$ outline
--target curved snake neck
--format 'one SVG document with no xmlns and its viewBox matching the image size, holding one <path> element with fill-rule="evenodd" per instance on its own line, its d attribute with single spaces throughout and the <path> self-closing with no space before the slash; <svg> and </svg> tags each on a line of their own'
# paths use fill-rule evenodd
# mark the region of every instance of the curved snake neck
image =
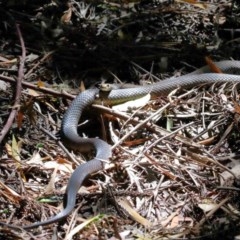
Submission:
<svg viewBox="0 0 240 240">
<path fill-rule="evenodd" d="M 25 229 L 29 229 L 44 225 L 47 225 L 61 220 L 69 215 L 75 206 L 77 193 L 85 178 L 90 174 L 103 169 L 106 161 L 112 156 L 110 145 L 102 140 L 95 138 L 83 138 L 78 135 L 77 128 L 78 123 L 84 109 L 88 106 L 99 101 L 96 97 L 100 91 L 96 89 L 90 89 L 79 94 L 74 100 L 66 112 L 63 119 L 62 124 L 61 131 L 64 138 L 67 139 L 68 143 L 72 148 L 79 149 L 82 151 L 87 151 L 92 148 L 96 150 L 96 154 L 95 158 L 77 167 L 71 176 L 68 183 L 64 199 L 64 209 L 56 215 L 48 220 L 21 227 L 16 226 L 0 222 L 0 224 L 8 227 L 17 229 L 21 228 Z M 240 76 L 228 74 L 205 73 L 210 71 L 209 67 L 205 66 L 189 74 L 176 78 L 166 79 L 160 82 L 150 85 L 133 88 L 112 90 L 107 97 L 108 98 L 100 101 L 109 105 L 113 105 L 130 100 L 136 99 L 150 93 L 152 98 L 161 95 L 166 95 L 171 91 L 178 87 L 189 87 L 204 83 L 227 82 L 240 82 Z M 214 64 L 225 72 L 238 73 L 240 72 L 240 61 L 222 61 Z"/>
</svg>

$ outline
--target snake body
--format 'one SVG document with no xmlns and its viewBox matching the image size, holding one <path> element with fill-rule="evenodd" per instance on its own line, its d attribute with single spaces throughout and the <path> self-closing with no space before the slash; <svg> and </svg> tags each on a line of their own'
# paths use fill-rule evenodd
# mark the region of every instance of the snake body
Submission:
<svg viewBox="0 0 240 240">
<path fill-rule="evenodd" d="M 62 134 L 72 148 L 78 149 L 81 151 L 88 151 L 91 149 L 95 149 L 97 155 L 93 159 L 77 167 L 71 176 L 69 180 L 64 198 L 64 209 L 56 215 L 48 220 L 21 227 L 0 222 L 0 224 L 8 227 L 17 229 L 21 228 L 25 229 L 29 229 L 44 225 L 47 225 L 61 220 L 69 215 L 75 206 L 77 193 L 85 178 L 90 174 L 103 169 L 106 161 L 112 156 L 111 150 L 111 146 L 103 140 L 95 138 L 83 138 L 78 135 L 77 129 L 78 123 L 84 109 L 88 106 L 94 103 L 104 102 L 105 104 L 112 105 L 143 97 L 147 94 L 151 94 L 151 98 L 155 98 L 160 95 L 166 95 L 171 91 L 178 87 L 187 88 L 205 83 L 221 83 L 225 82 L 236 83 L 240 83 L 240 76 L 229 74 L 206 73 L 211 71 L 207 65 L 189 74 L 180 77 L 167 79 L 151 85 L 141 86 L 134 88 L 112 90 L 106 99 L 96 99 L 99 93 L 99 89 L 89 89 L 79 94 L 73 101 L 64 116 L 61 129 Z M 214 64 L 225 72 L 236 73 L 240 72 L 240 61 L 222 61 Z"/>
</svg>

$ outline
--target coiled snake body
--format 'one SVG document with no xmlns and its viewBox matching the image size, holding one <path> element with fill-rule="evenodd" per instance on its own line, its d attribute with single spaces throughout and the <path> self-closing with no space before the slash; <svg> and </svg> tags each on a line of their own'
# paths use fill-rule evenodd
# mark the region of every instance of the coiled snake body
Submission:
<svg viewBox="0 0 240 240">
<path fill-rule="evenodd" d="M 69 215 L 75 206 L 77 192 L 81 186 L 85 178 L 90 174 L 103 169 L 106 161 L 112 156 L 110 145 L 101 139 L 91 138 L 83 138 L 78 135 L 77 130 L 77 126 L 82 113 L 85 107 L 97 102 L 96 97 L 100 91 L 96 89 L 90 89 L 79 94 L 74 100 L 68 109 L 64 116 L 62 123 L 61 131 L 63 135 L 68 141 L 73 148 L 77 148 L 81 151 L 86 151 L 93 147 L 96 151 L 96 155 L 95 158 L 77 167 L 71 176 L 69 180 L 64 199 L 64 209 L 59 213 L 53 217 L 43 222 L 37 222 L 31 225 L 20 227 L 0 222 L 0 224 L 8 227 L 17 229 L 21 228 L 25 229 L 29 229 L 44 225 L 50 224 L 58 221 Z M 240 83 L 240 75 L 208 73 L 206 72 L 210 72 L 209 67 L 206 66 L 186 75 L 176 78 L 170 78 L 154 84 L 145 86 L 141 86 L 134 88 L 112 90 L 109 94 L 107 98 L 102 101 L 109 105 L 112 105 L 139 98 L 147 94 L 151 94 L 151 98 L 155 98 L 160 95 L 166 95 L 171 91 L 178 87 L 185 88 L 194 86 L 205 83 L 214 83 L 225 82 Z M 240 61 L 220 61 L 222 62 L 215 63 L 223 72 L 232 73 L 240 73 Z"/>
</svg>

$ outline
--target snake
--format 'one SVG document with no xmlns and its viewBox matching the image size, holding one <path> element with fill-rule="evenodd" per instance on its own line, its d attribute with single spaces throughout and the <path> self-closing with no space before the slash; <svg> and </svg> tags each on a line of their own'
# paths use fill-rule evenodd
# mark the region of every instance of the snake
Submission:
<svg viewBox="0 0 240 240">
<path fill-rule="evenodd" d="M 75 169 L 69 179 L 63 200 L 64 204 L 63 210 L 48 220 L 38 222 L 24 226 L 20 226 L 9 224 L 4 222 L 0 222 L 0 225 L 10 228 L 17 229 L 30 229 L 58 222 L 68 216 L 75 207 L 77 194 L 79 189 L 82 185 L 84 180 L 91 174 L 104 169 L 105 164 L 112 156 L 111 145 L 101 139 L 95 138 L 86 138 L 80 137 L 77 130 L 79 121 L 84 110 L 84 109 L 93 104 L 99 103 L 109 105 L 114 105 L 140 98 L 150 93 L 152 99 L 169 94 L 170 92 L 179 87 L 182 88 L 189 88 L 200 84 L 221 83 L 240 83 L 240 76 L 234 74 L 240 74 L 240 61 L 235 61 L 228 60 L 213 63 L 224 73 L 211 73 L 211 70 L 209 66 L 205 66 L 185 75 L 179 77 L 166 79 L 153 84 L 124 89 L 114 89 L 110 91 L 106 98 L 102 99 L 99 96 L 99 89 L 89 89 L 82 92 L 74 99 L 64 115 L 61 126 L 61 136 L 67 143 L 70 148 L 77 149 L 82 152 L 89 151 L 94 148 L 96 157 L 82 164 Z"/>
</svg>

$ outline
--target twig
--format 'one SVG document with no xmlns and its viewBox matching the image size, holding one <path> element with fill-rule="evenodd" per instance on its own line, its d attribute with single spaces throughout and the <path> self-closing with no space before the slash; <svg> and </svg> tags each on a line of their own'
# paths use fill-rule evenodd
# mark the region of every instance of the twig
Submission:
<svg viewBox="0 0 240 240">
<path fill-rule="evenodd" d="M 52 51 L 48 53 L 43 56 L 43 58 L 38 61 L 25 75 L 26 80 L 32 72 L 46 59 L 52 54 L 55 52 L 53 51 Z"/>
<path fill-rule="evenodd" d="M 20 62 L 19 66 L 17 82 L 16 89 L 15 101 L 8 119 L 0 134 L 0 143 L 1 143 L 11 127 L 17 112 L 17 107 L 18 107 L 20 103 L 20 99 L 22 87 L 22 81 L 24 77 L 24 67 L 26 56 L 26 51 L 23 38 L 18 24 L 16 26 L 17 32 L 20 42 L 22 50 L 22 55 L 20 58 Z"/>
<path fill-rule="evenodd" d="M 24 86 L 30 89 L 32 89 L 41 92 L 51 94 L 55 96 L 67 98 L 67 99 L 72 100 L 75 98 L 74 96 L 65 92 L 61 92 L 53 90 L 49 88 L 41 87 L 39 87 L 33 84 L 29 83 L 25 81 L 22 81 L 22 86 Z M 1 75 L 0 76 L 0 80 L 1 80 L 12 83 L 16 83 L 16 80 L 13 78 Z"/>
<path fill-rule="evenodd" d="M 240 188 L 233 187 L 219 186 L 216 188 L 222 190 L 237 191 L 240 191 Z"/>
<path fill-rule="evenodd" d="M 155 133 L 157 133 L 165 136 L 166 137 L 172 137 L 174 134 L 175 139 L 183 143 L 184 145 L 197 148 L 201 148 L 203 146 L 197 143 L 196 143 L 189 138 L 177 134 L 177 131 L 171 132 L 152 123 L 150 125 L 149 123 L 145 121 L 144 125 L 142 125 L 142 127 L 146 127 L 149 130 Z M 113 115 L 119 118 L 127 121 L 135 126 L 139 124 L 139 121 L 136 120 L 132 118 L 133 119 L 129 119 L 129 116 L 121 112 L 117 112 L 117 111 L 107 107 L 101 105 L 93 104 L 92 107 L 99 109 L 103 112 L 108 114 Z"/>
<path fill-rule="evenodd" d="M 162 81 L 162 80 L 150 72 L 143 68 L 134 62 L 132 60 L 130 63 L 136 67 L 141 70 L 146 74 L 149 74 L 154 80 L 158 82 L 161 81 Z"/>
<path fill-rule="evenodd" d="M 153 118 L 163 112 L 170 104 L 169 102 L 168 104 L 167 104 L 158 110 L 153 114 L 137 125 L 130 131 L 125 135 L 116 143 L 112 146 L 112 149 L 114 149 L 119 145 L 126 139 L 134 132 L 138 129 L 143 126 L 147 123 Z"/>
<path fill-rule="evenodd" d="M 199 224 L 196 224 L 196 229 L 200 228 L 204 223 L 212 217 L 215 212 L 221 208 L 224 204 L 230 200 L 230 198 L 226 198 L 223 200 L 218 204 L 209 212 L 197 223 Z"/>
<path fill-rule="evenodd" d="M 40 127 L 41 132 L 42 131 L 56 141 L 57 143 L 63 150 L 72 161 L 78 166 L 79 164 L 79 162 L 75 160 L 75 159 L 72 155 L 60 140 L 59 138 L 55 136 L 51 133 L 42 127 Z"/>
</svg>

